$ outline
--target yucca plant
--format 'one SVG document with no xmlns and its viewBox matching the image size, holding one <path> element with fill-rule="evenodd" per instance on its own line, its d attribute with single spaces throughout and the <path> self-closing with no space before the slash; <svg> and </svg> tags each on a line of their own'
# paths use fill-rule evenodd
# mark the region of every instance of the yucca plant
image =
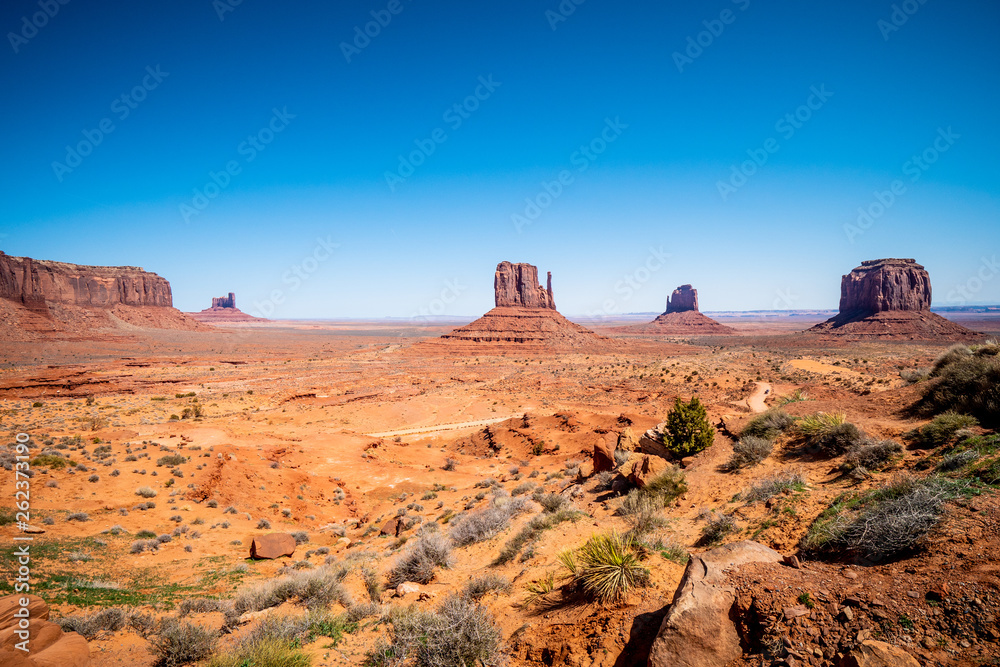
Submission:
<svg viewBox="0 0 1000 667">
<path fill-rule="evenodd" d="M 602 602 L 614 602 L 622 600 L 633 588 L 647 584 L 649 577 L 649 570 L 641 565 L 636 542 L 632 537 L 613 533 L 593 536 L 577 550 L 572 563 L 577 567 L 573 579 L 590 595 Z"/>
<path fill-rule="evenodd" d="M 804 436 L 811 437 L 822 435 L 827 433 L 842 424 L 846 423 L 846 415 L 843 413 L 824 413 L 820 412 L 813 415 L 806 416 L 798 419 L 795 425 L 797 430 Z"/>
</svg>

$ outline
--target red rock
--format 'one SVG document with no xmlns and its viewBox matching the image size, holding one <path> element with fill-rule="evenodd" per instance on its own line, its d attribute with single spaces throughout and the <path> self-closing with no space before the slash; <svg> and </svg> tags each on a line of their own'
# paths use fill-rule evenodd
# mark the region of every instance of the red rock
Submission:
<svg viewBox="0 0 1000 667">
<path fill-rule="evenodd" d="M 65 632 L 56 624 L 48 621 L 49 609 L 46 603 L 36 596 L 16 594 L 0 598 L 0 665 L 7 667 L 87 667 L 91 664 L 89 647 L 87 641 L 77 633 Z M 29 598 L 28 610 L 29 616 L 28 639 L 30 652 L 27 654 L 15 648 L 15 644 L 24 640 L 15 633 L 17 620 L 14 613 L 21 608 L 19 600 L 23 597 Z"/>
<path fill-rule="evenodd" d="M 227 297 L 218 297 L 212 299 L 212 309 L 220 308 L 229 309 L 236 309 L 235 294 L 230 292 Z"/>
<path fill-rule="evenodd" d="M 525 263 L 514 264 L 504 261 L 497 265 L 494 284 L 495 294 L 495 306 L 500 307 L 512 307 L 541 308 L 555 310 L 554 298 L 552 296 L 551 273 L 548 274 L 547 289 L 542 288 L 538 281 L 538 272 L 535 266 Z"/>
<path fill-rule="evenodd" d="M 216 297 L 212 299 L 212 307 L 195 313 L 190 313 L 191 317 L 201 322 L 211 323 L 238 322 L 266 322 L 266 318 L 259 318 L 243 312 L 236 307 L 235 294 L 231 292 L 225 297 Z"/>
<path fill-rule="evenodd" d="M 867 640 L 851 651 L 838 663 L 838 667 L 919 667 L 920 663 L 908 653 L 902 649 L 879 641 Z"/>
<path fill-rule="evenodd" d="M 954 339 L 978 338 L 979 335 L 930 311 L 932 290 L 928 272 L 913 259 L 882 259 L 866 261 L 842 278 L 840 308 L 837 316 L 811 328 L 809 332 L 857 338 L 923 339 L 943 337 Z"/>
<path fill-rule="evenodd" d="M 666 470 L 669 465 L 665 459 L 654 455 L 634 454 L 621 466 L 620 472 L 633 484 L 640 488 L 645 487 L 648 483 Z"/>
<path fill-rule="evenodd" d="M 621 327 L 613 330 L 623 333 L 677 335 L 727 335 L 736 333 L 734 329 L 721 324 L 699 312 L 697 290 L 690 285 L 682 285 L 673 291 L 667 301 L 666 310 L 651 323 L 626 327 Z"/>
<path fill-rule="evenodd" d="M 605 434 L 604 436 L 600 436 L 595 443 L 593 457 L 593 469 L 594 473 L 613 470 L 615 466 L 614 453 L 617 441 L 613 434 Z"/>
<path fill-rule="evenodd" d="M 394 517 L 383 524 L 380 530 L 380 534 L 394 537 L 398 537 L 401 529 L 401 523 L 398 518 Z"/>
<path fill-rule="evenodd" d="M 665 314 L 690 311 L 699 311 L 697 290 L 688 284 L 677 287 L 668 298 Z"/>
<path fill-rule="evenodd" d="M 294 537 L 287 533 L 271 533 L 265 535 L 255 536 L 251 542 L 250 549 L 250 558 L 257 559 L 274 559 L 285 556 L 292 556 L 296 547 L 296 542 Z"/>
</svg>

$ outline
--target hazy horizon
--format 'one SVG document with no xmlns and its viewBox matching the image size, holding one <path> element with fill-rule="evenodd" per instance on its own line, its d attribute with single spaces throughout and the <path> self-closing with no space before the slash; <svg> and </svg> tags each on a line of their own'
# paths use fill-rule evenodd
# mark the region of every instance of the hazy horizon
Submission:
<svg viewBox="0 0 1000 667">
<path fill-rule="evenodd" d="M 1 80 L 21 101 L 3 107 L 6 159 L 0 171 L 9 204 L 0 220 L 0 248 L 7 254 L 82 264 L 141 266 L 170 280 L 177 309 L 196 312 L 232 290 L 242 310 L 283 319 L 468 317 L 493 307 L 493 267 L 501 260 L 536 264 L 542 277 L 551 270 L 559 311 L 577 316 L 662 312 L 667 295 L 681 283 L 697 287 L 703 311 L 837 309 L 841 276 L 868 259 L 911 256 L 930 271 L 936 307 L 1000 303 L 1000 169 L 997 131 L 1000 7 L 984 0 L 944 3 L 846 2 L 834 5 L 724 0 L 683 5 L 539 1 L 516 6 L 473 6 L 452 1 L 432 8 L 405 0 L 283 6 L 187 0 L 155 8 L 117 1 L 97 6 L 68 3 L 31 30 L 38 1 L 16 0 L 0 8 L 0 24 L 8 38 Z"/>
</svg>

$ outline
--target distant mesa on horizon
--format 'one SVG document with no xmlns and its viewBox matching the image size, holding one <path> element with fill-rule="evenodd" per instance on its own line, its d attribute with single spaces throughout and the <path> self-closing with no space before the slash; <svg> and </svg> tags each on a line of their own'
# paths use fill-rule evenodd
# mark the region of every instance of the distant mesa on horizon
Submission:
<svg viewBox="0 0 1000 667">
<path fill-rule="evenodd" d="M 210 323 L 266 322 L 270 320 L 247 314 L 237 308 L 235 293 L 229 292 L 227 296 L 221 297 L 213 297 L 211 307 L 198 312 L 188 313 L 195 319 L 201 322 Z"/>
<path fill-rule="evenodd" d="M 0 340 L 33 340 L 39 338 L 72 336 L 77 339 L 101 330 L 126 330 L 132 327 L 165 329 L 206 330 L 204 326 L 172 307 L 172 294 L 169 282 L 158 275 L 133 266 L 92 266 L 11 256 L 0 250 L 0 312 L 3 316 L 0 328 Z"/>
<path fill-rule="evenodd" d="M 625 333 L 664 335 L 735 335 L 735 330 L 706 316 L 699 311 L 698 292 L 690 283 L 678 287 L 668 296 L 665 312 L 649 323 L 617 328 L 613 331 Z"/>
<path fill-rule="evenodd" d="M 858 339 L 877 338 L 915 340 L 944 338 L 955 340 L 977 338 L 981 335 L 930 311 L 932 294 L 929 272 L 913 259 L 886 258 L 866 261 L 842 278 L 839 314 L 806 332 Z"/>
<path fill-rule="evenodd" d="M 606 338 L 568 320 L 557 311 L 553 293 L 551 271 L 547 275 L 546 287 L 539 284 L 537 267 L 530 264 L 504 261 L 498 264 L 494 276 L 495 307 L 482 317 L 441 337 L 436 343 L 449 345 L 464 344 L 476 347 L 486 344 L 523 347 L 566 347 L 608 342 Z"/>
</svg>

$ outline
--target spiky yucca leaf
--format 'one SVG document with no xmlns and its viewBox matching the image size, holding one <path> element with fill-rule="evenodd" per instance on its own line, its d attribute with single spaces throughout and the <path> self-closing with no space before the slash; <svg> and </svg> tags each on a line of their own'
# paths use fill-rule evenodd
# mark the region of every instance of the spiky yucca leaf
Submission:
<svg viewBox="0 0 1000 667">
<path fill-rule="evenodd" d="M 577 552 L 577 579 L 586 591 L 602 602 L 610 602 L 622 600 L 631 589 L 646 583 L 649 577 L 649 570 L 641 565 L 634 540 L 630 537 L 614 533 L 592 536 Z"/>
</svg>

